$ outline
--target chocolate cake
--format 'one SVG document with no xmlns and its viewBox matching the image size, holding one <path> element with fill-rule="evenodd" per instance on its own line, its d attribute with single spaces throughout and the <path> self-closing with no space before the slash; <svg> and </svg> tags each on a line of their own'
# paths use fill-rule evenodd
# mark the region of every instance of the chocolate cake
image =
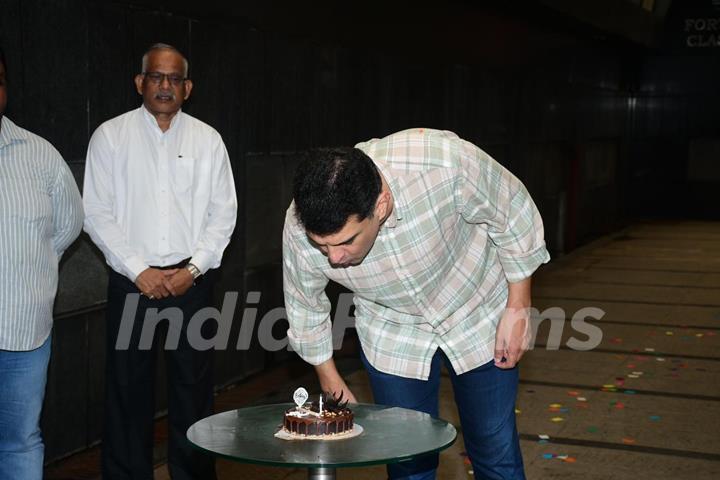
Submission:
<svg viewBox="0 0 720 480">
<path fill-rule="evenodd" d="M 309 408 L 303 406 L 289 409 L 284 413 L 283 429 L 289 433 L 306 436 L 326 436 L 349 432 L 353 429 L 354 414 L 347 406 L 348 401 L 342 402 L 342 392 L 337 400 L 334 395 L 327 393 L 322 394 L 319 402 L 312 402 Z"/>
</svg>

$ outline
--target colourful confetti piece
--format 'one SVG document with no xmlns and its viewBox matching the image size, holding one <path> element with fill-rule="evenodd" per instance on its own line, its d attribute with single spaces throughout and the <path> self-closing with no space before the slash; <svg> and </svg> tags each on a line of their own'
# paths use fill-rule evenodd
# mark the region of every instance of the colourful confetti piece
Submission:
<svg viewBox="0 0 720 480">
<path fill-rule="evenodd" d="M 542 440 L 549 440 L 549 435 L 545 434 L 538 434 L 538 438 Z"/>
<path fill-rule="evenodd" d="M 635 444 L 636 442 L 636 440 L 632 438 L 623 438 L 622 441 L 625 444 Z"/>
<path fill-rule="evenodd" d="M 563 460 L 564 462 L 569 463 L 574 463 L 576 462 L 576 458 L 568 456 L 568 457 Z"/>
<path fill-rule="evenodd" d="M 586 397 L 577 397 L 576 400 L 580 402 L 585 402 L 587 401 Z"/>
<path fill-rule="evenodd" d="M 551 421 L 557 423 L 565 421 L 563 417 L 553 417 L 551 420 Z"/>
<path fill-rule="evenodd" d="M 625 390 L 623 393 L 625 394 L 632 395 L 636 394 L 636 391 L 634 390 Z"/>
<path fill-rule="evenodd" d="M 649 417 L 651 421 L 655 422 L 660 421 L 661 417 L 662 416 L 657 415 L 653 415 Z"/>
</svg>

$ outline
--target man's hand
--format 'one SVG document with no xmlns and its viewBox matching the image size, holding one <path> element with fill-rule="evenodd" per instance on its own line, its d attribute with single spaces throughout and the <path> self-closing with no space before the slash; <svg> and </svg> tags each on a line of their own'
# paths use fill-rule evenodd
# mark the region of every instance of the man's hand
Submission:
<svg viewBox="0 0 720 480">
<path fill-rule="evenodd" d="M 174 270 L 162 270 L 154 268 L 147 268 L 138 275 L 135 281 L 135 283 L 141 293 L 152 299 L 158 299 L 167 297 L 170 293 L 164 284 L 164 281 L 168 273 Z"/>
<path fill-rule="evenodd" d="M 193 284 L 194 279 L 189 270 L 185 268 L 181 268 L 179 269 L 169 270 L 166 272 L 173 272 L 166 276 L 163 283 L 166 289 L 174 296 L 183 296 Z"/>
<path fill-rule="evenodd" d="M 340 375 L 335 366 L 333 359 L 332 358 L 315 367 L 321 387 L 324 392 L 329 392 L 338 396 L 342 393 L 343 397 L 343 400 L 347 400 L 350 403 L 358 403 L 356 398 Z"/>
<path fill-rule="evenodd" d="M 530 283 L 532 279 L 528 278 L 519 282 L 509 284 L 509 293 L 507 305 L 497 327 L 494 354 L 495 367 L 509 369 L 515 367 L 525 352 L 529 349 L 531 336 L 530 307 Z"/>
</svg>

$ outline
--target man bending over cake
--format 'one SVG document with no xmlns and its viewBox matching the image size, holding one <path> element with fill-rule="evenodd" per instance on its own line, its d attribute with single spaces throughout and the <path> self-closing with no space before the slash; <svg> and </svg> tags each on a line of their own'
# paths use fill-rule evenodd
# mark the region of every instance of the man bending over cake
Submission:
<svg viewBox="0 0 720 480">
<path fill-rule="evenodd" d="M 537 209 L 522 183 L 481 149 L 448 131 L 412 129 L 350 147 L 312 151 L 299 167 L 294 180 L 294 199 L 286 215 L 283 239 L 284 292 L 290 327 L 288 333 L 291 346 L 303 359 L 315 366 L 323 391 L 342 392 L 352 403 L 356 400 L 332 361 L 331 304 L 323 291 L 330 279 L 355 292 L 356 328 L 362 345 L 361 357 L 368 372 L 376 403 L 419 410 L 437 417 L 441 364 L 445 364 L 450 374 L 465 441 L 476 478 L 525 479 L 514 410 L 518 381 L 517 363 L 529 346 L 529 313 L 532 273 L 550 259 L 543 238 L 543 224 Z M 434 479 L 439 457 L 435 454 L 387 467 L 391 479 Z"/>
</svg>

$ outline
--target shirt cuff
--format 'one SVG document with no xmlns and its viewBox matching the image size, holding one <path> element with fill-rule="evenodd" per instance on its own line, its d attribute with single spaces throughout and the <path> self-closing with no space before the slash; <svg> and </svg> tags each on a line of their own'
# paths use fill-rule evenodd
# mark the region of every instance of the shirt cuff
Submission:
<svg viewBox="0 0 720 480">
<path fill-rule="evenodd" d="M 189 262 L 196 266 L 201 273 L 202 274 L 206 274 L 212 264 L 212 255 L 205 250 L 197 250 L 193 255 Z"/>
<path fill-rule="evenodd" d="M 291 329 L 288 330 L 288 337 L 289 343 L 293 350 L 305 361 L 313 365 L 318 365 L 332 358 L 333 354 L 331 323 L 328 319 L 315 329 L 299 333 L 295 332 Z"/>
<path fill-rule="evenodd" d="M 546 263 L 551 259 L 544 243 L 540 247 L 530 252 L 518 254 L 510 254 L 499 252 L 499 260 L 503 268 L 507 280 L 511 283 L 519 282 L 531 276 L 540 265 Z"/>
<path fill-rule="evenodd" d="M 141 273 L 149 267 L 141 257 L 137 256 L 134 256 L 126 259 L 125 264 L 129 279 L 134 282 L 139 275 Z"/>
</svg>

